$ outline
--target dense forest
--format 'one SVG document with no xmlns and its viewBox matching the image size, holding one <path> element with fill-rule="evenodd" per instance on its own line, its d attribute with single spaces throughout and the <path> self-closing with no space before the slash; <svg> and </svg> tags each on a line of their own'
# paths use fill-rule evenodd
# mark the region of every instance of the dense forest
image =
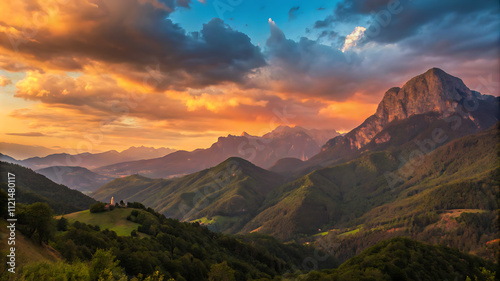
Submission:
<svg viewBox="0 0 500 281">
<path fill-rule="evenodd" d="M 427 280 L 431 281 L 438 280 L 472 280 L 491 281 L 495 280 L 495 269 L 493 264 L 474 256 L 460 252 L 455 249 L 444 246 L 434 246 L 406 238 L 392 238 L 392 239 L 380 242 L 342 264 L 339 268 L 313 272 L 303 275 L 295 274 L 298 280 L 317 281 L 336 280 L 396 280 L 400 281 L 409 280 Z"/>
<path fill-rule="evenodd" d="M 342 264 L 331 255 L 311 246 L 292 243 L 284 244 L 269 236 L 258 234 L 232 236 L 213 232 L 198 223 L 188 223 L 168 218 L 139 203 L 116 204 L 115 208 L 127 208 L 132 211 L 126 219 L 141 225 L 128 236 L 118 236 L 114 231 L 79 222 L 69 223 L 65 216 L 55 219 L 53 210 L 45 203 L 38 202 L 30 205 L 22 204 L 17 205 L 18 228 L 22 234 L 35 242 L 57 250 L 62 259 L 55 263 L 40 262 L 26 265 L 14 275 L 3 274 L 1 280 L 167 280 L 171 281 L 230 280 L 416 280 L 492 280 L 495 272 L 494 264 L 481 258 L 460 252 L 456 249 L 422 243 L 406 238 L 395 238 L 378 243 Z M 468 214 L 460 218 L 465 224 L 482 224 L 487 219 Z M 0 200 L 3 205 L 7 197 L 4 191 L 0 191 Z M 2 272 L 6 272 L 6 260 L 0 268 Z M 3 252 L 2 259 L 7 259 Z"/>
<path fill-rule="evenodd" d="M 29 205 L 17 204 L 18 228 L 23 234 L 39 243 L 48 244 L 59 252 L 64 260 L 58 264 L 36 264 L 25 267 L 16 277 L 21 280 L 53 280 L 60 277 L 64 280 L 73 280 L 69 276 L 80 276 L 75 280 L 118 280 L 132 278 L 139 281 L 147 275 L 148 280 L 172 279 L 178 281 L 187 280 L 241 280 L 273 278 L 293 269 L 302 267 L 303 260 L 310 256 L 314 256 L 314 247 L 295 244 L 283 244 L 271 237 L 261 235 L 233 236 L 212 232 L 198 223 L 185 223 L 170 219 L 138 203 L 129 203 L 127 208 L 134 208 L 129 219 L 140 223 L 139 231 L 133 231 L 130 236 L 118 236 L 115 232 L 79 222 L 70 223 L 63 217 L 57 220 L 53 218 L 53 210 L 45 203 L 36 203 Z M 331 268 L 338 265 L 333 258 L 329 257 L 321 261 L 318 268 Z M 6 194 L 0 190 L 3 199 Z M 4 261 L 2 271 L 6 270 Z M 37 276 L 42 279 L 32 279 Z"/>
</svg>

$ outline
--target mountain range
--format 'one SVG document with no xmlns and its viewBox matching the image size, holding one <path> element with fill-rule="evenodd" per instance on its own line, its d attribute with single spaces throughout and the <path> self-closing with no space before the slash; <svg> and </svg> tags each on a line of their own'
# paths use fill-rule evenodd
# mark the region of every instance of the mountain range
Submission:
<svg viewBox="0 0 500 281">
<path fill-rule="evenodd" d="M 4 162 L 0 162 L 0 169 L 2 172 L 0 176 L 0 188 L 8 192 L 8 177 L 7 172 L 15 175 L 15 202 L 20 203 L 29 204 L 37 202 L 43 202 L 47 204 L 58 213 L 70 213 L 87 209 L 91 204 L 96 203 L 96 201 L 76 190 L 73 190 L 63 185 L 55 183 L 46 177 L 20 165 Z"/>
<path fill-rule="evenodd" d="M 352 231 L 362 237 L 375 231 L 382 236 L 396 232 L 431 240 L 429 232 L 443 232 L 442 237 L 464 232 L 463 225 L 443 229 L 440 224 L 447 216 L 447 212 L 475 212 L 484 219 L 494 213 L 496 203 L 492 199 L 499 182 L 494 179 L 498 168 L 497 158 L 498 142 L 498 98 L 482 95 L 467 88 L 460 79 L 434 68 L 410 80 L 401 88 L 392 88 L 386 93 L 375 114 L 345 136 L 337 136 L 326 143 L 319 153 L 305 161 L 297 158 L 283 158 L 266 171 L 241 158 L 231 158 L 214 167 L 171 180 L 152 179 L 137 175 L 117 179 L 95 191 L 92 196 L 98 200 L 108 201 L 112 195 L 117 200 L 139 201 L 170 217 L 203 223 L 215 230 L 231 233 L 259 232 L 287 240 L 301 239 L 322 233 L 335 235 Z M 475 229 L 470 231 L 481 233 L 483 241 L 494 240 L 493 229 L 481 232 Z M 491 254 L 484 243 L 476 242 L 468 248 Z M 355 249 L 362 250 L 371 244 L 365 243 Z M 462 194 L 458 201 L 455 194 Z M 360 243 L 357 237 L 352 243 Z M 425 222 L 417 223 L 417 218 Z M 420 229 L 414 225 L 424 225 Z"/>
<path fill-rule="evenodd" d="M 77 166 L 53 166 L 37 170 L 36 172 L 45 176 L 56 183 L 64 185 L 72 189 L 78 190 L 83 193 L 87 194 L 97 189 L 107 183 L 113 180 L 115 178 L 100 175 L 89 170 L 85 168 Z"/>
<path fill-rule="evenodd" d="M 217 142 L 207 149 L 198 149 L 190 152 L 186 151 L 178 151 L 159 158 L 128 162 L 124 162 L 95 169 L 94 172 L 113 177 L 127 176 L 133 174 L 138 174 L 154 178 L 163 178 L 188 174 L 212 167 L 231 157 L 241 157 L 262 168 L 269 168 L 282 158 L 291 157 L 306 160 L 318 153 L 327 139 L 340 135 L 336 130 L 311 130 L 300 127 L 279 126 L 275 130 L 260 137 L 250 135 L 244 132 L 239 136 L 229 135 L 225 137 L 219 137 Z"/>
<path fill-rule="evenodd" d="M 169 148 L 157 148 L 140 146 L 142 147 L 132 147 L 120 152 L 113 150 L 100 153 L 91 153 L 71 154 L 65 153 L 51 154 L 44 157 L 34 157 L 21 160 L 17 160 L 7 155 L 0 154 L 0 160 L 8 163 L 17 164 L 32 169 L 48 178 L 58 184 L 62 184 L 85 193 L 93 191 L 105 184 L 114 179 L 114 177 L 104 176 L 89 170 L 103 165 L 107 165 L 124 161 L 152 158 L 166 155 L 175 151 Z"/>
<path fill-rule="evenodd" d="M 226 137 L 221 137 L 209 149 L 198 149 L 192 152 L 182 151 L 173 152 L 174 150 L 166 148 L 135 147 L 119 152 L 113 150 L 101 153 L 84 153 L 73 155 L 65 153 L 53 154 L 43 157 L 34 157 L 23 160 L 17 160 L 7 155 L 0 155 L 1 160 L 31 168 L 46 176 L 55 182 L 83 192 L 91 192 L 115 178 L 135 174 L 141 174 L 156 178 L 177 176 L 199 171 L 217 164 L 232 156 L 241 156 L 260 166 L 269 167 L 283 157 L 296 157 L 305 160 L 319 152 L 322 145 L 329 139 L 340 134 L 334 130 L 305 129 L 300 127 L 279 126 L 272 131 L 260 137 L 250 135 L 244 131 L 240 136 L 230 135 Z"/>
<path fill-rule="evenodd" d="M 77 166 L 92 169 L 107 165 L 128 161 L 152 158 L 166 155 L 175 151 L 174 149 L 166 148 L 157 148 L 141 146 L 142 147 L 132 147 L 120 152 L 114 150 L 98 153 L 91 153 L 69 154 L 67 153 L 51 154 L 44 157 L 33 157 L 22 160 L 18 160 L 19 164 L 36 170 L 54 166 Z"/>
</svg>

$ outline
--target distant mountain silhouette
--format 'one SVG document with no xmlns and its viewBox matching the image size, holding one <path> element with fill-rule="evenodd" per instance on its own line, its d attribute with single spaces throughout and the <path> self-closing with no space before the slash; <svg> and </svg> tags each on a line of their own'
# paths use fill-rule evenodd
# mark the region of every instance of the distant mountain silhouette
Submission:
<svg viewBox="0 0 500 281">
<path fill-rule="evenodd" d="M 72 189 L 78 190 L 84 193 L 89 193 L 97 189 L 107 183 L 113 180 L 115 178 L 100 175 L 82 167 L 64 166 L 52 166 L 35 171 L 45 176 L 56 183 L 65 185 Z"/>
<path fill-rule="evenodd" d="M 56 213 L 61 214 L 74 212 L 88 209 L 91 204 L 96 203 L 96 201 L 76 190 L 73 190 L 63 185 L 55 183 L 46 177 L 22 166 L 5 162 L 0 162 L 0 168 L 2 172 L 0 176 L 0 187 L 8 192 L 8 177 L 7 172 L 14 174 L 16 183 L 15 192 L 16 203 L 31 204 L 37 202 L 44 202 L 50 205 Z"/>
<path fill-rule="evenodd" d="M 66 153 L 53 154 L 43 157 L 34 157 L 19 161 L 19 164 L 36 170 L 54 166 L 80 166 L 89 169 L 93 169 L 102 166 L 109 165 L 125 161 L 129 161 L 159 157 L 166 155 L 175 151 L 175 150 L 167 148 L 160 148 L 156 149 L 151 147 L 146 147 L 143 146 L 139 147 L 131 147 L 121 152 L 114 150 L 98 153 L 89 153 L 73 154 L 73 155 Z"/>
<path fill-rule="evenodd" d="M 309 130 L 299 127 L 278 126 L 275 130 L 260 137 L 250 135 L 244 131 L 240 136 L 229 135 L 225 137 L 219 137 L 217 142 L 207 149 L 198 149 L 191 152 L 179 151 L 160 158 L 120 163 L 93 170 L 100 174 L 116 177 L 134 174 L 139 174 L 150 177 L 166 177 L 182 175 L 202 170 L 216 165 L 230 157 L 241 157 L 260 167 L 269 168 L 281 158 L 290 157 L 306 160 L 320 151 L 320 147 L 326 139 L 340 134 L 334 130 Z"/>
</svg>

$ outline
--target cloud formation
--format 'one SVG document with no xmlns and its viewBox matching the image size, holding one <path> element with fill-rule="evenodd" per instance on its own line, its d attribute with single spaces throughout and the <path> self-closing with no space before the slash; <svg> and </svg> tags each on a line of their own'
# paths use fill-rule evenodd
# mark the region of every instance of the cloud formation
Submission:
<svg viewBox="0 0 500 281">
<path fill-rule="evenodd" d="M 0 76 L 0 86 L 6 86 L 13 83 L 12 82 L 12 81 L 4 76 Z"/>
<path fill-rule="evenodd" d="M 466 57 L 470 59 L 488 56 L 492 58 L 498 56 L 496 48 L 499 42 L 498 31 L 500 27 L 500 3 L 496 1 L 483 1 L 473 2 L 465 0 L 451 1 L 442 1 L 424 0 L 420 1 L 402 0 L 381 0 L 377 1 L 355 0 L 342 0 L 337 6 L 333 13 L 329 15 L 324 19 L 316 21 L 314 28 L 327 28 L 333 25 L 358 23 L 362 21 L 367 22 L 364 43 L 374 42 L 380 44 L 398 44 L 420 54 L 430 55 L 442 55 Z"/>
<path fill-rule="evenodd" d="M 354 52 L 343 53 L 340 46 L 325 45 L 318 40 L 313 40 L 303 37 L 296 41 L 287 38 L 281 29 L 270 18 L 269 22 L 270 36 L 266 43 L 267 50 L 266 55 L 269 61 L 269 66 L 262 71 L 256 83 L 262 87 L 299 96 L 303 98 L 314 98 L 322 100 L 343 102 L 357 94 L 371 94 L 375 91 L 381 94 L 390 87 L 391 79 L 382 80 L 378 78 L 388 75 L 375 68 L 370 64 L 384 60 L 385 55 L 372 56 Z M 386 51 L 394 54 L 394 50 Z"/>
<path fill-rule="evenodd" d="M 344 52 L 351 48 L 356 46 L 358 41 L 361 39 L 364 34 L 364 33 L 366 30 L 367 29 L 361 26 L 357 26 L 353 31 L 353 32 L 346 37 L 344 45 L 342 49 L 342 52 Z"/>
<path fill-rule="evenodd" d="M 129 145 L 157 145 L 161 142 L 176 142 L 176 148 L 196 148 L 195 143 L 211 144 L 219 135 L 244 131 L 260 135 L 281 124 L 349 130 L 357 125 L 366 117 L 372 114 L 385 91 L 432 67 L 440 67 L 451 74 L 461 77 L 467 85 L 484 93 L 497 94 L 496 78 L 500 77 L 498 59 L 499 4 L 494 1 L 471 3 L 461 0 L 453 2 L 386 0 L 369 1 L 344 0 L 328 15 L 314 23 L 314 16 L 306 34 L 295 33 L 285 34 L 287 24 L 297 24 L 307 19 L 308 14 L 300 13 L 301 20 L 283 24 L 284 30 L 269 18 L 268 29 L 260 31 L 269 35 L 264 44 L 252 43 L 255 39 L 216 18 L 200 23 L 195 32 L 187 32 L 180 23 L 174 23 L 172 14 L 179 9 L 189 12 L 201 6 L 189 0 L 75 0 L 63 4 L 60 0 L 2 1 L 0 8 L 4 16 L 0 21 L 0 70 L 16 73 L 0 79 L 0 86 L 15 84 L 15 92 L 7 92 L 20 104 L 25 100 L 27 106 L 5 111 L 5 116 L 20 121 L 27 130 L 55 138 L 76 140 L 96 129 L 107 137 L 102 142 L 110 146 L 122 144 L 124 138 L 135 140 Z M 287 6 L 280 10 L 281 20 L 292 19 L 304 8 Z M 12 127 L 4 130 L 5 137 L 22 137 Z"/>
<path fill-rule="evenodd" d="M 312 29 L 319 32 L 317 40 L 304 37 L 297 40 L 287 39 L 285 35 L 274 22 L 270 21 L 271 34 L 267 42 L 266 54 L 269 61 L 269 74 L 265 80 L 277 90 L 340 101 L 350 98 L 357 93 L 379 97 L 390 87 L 399 85 L 411 77 L 423 72 L 432 67 L 438 66 L 460 77 L 473 88 L 480 87 L 486 76 L 491 74 L 495 77 L 499 77 L 498 49 L 500 38 L 497 32 L 500 28 L 500 4 L 493 1 L 482 1 L 479 5 L 463 0 L 453 2 L 386 0 L 375 1 L 345 0 L 339 3 L 332 13 L 321 20 L 316 21 Z M 483 71 L 479 69 L 478 65 L 484 65 Z"/>
<path fill-rule="evenodd" d="M 6 133 L 6 135 L 20 136 L 31 137 L 39 137 L 46 136 L 45 134 L 38 132 L 28 132 L 26 133 Z"/>
<path fill-rule="evenodd" d="M 91 67 L 103 67 L 108 72 L 114 72 L 118 70 L 122 73 L 146 72 L 148 67 L 160 65 L 162 82 L 157 86 L 163 89 L 180 89 L 201 87 L 228 82 L 242 83 L 249 74 L 266 63 L 259 48 L 252 44 L 249 37 L 243 33 L 233 30 L 221 20 L 215 18 L 204 25 L 201 31 L 189 34 L 178 25 L 172 22 L 168 17 L 177 5 L 186 6 L 187 1 L 165 2 L 140 0 L 100 1 L 96 3 L 80 0 L 63 5 L 54 0 L 44 3 L 31 0 L 21 5 L 10 2 L 2 4 L 5 15 L 13 15 L 4 19 L 0 26 L 0 48 L 11 53 L 20 52 L 25 60 L 20 63 L 29 63 L 40 67 L 58 69 L 68 71 L 81 71 Z M 30 27 L 34 32 L 26 32 L 26 22 L 17 22 L 16 14 L 30 15 L 35 19 L 39 17 L 45 20 Z M 37 17 L 31 10 L 40 10 Z M 51 4 L 56 7 L 55 11 L 50 10 Z"/>
<path fill-rule="evenodd" d="M 299 11 L 300 7 L 301 6 L 293 6 L 293 8 L 292 6 L 288 12 L 289 20 L 293 20 L 296 16 L 296 13 Z"/>
</svg>

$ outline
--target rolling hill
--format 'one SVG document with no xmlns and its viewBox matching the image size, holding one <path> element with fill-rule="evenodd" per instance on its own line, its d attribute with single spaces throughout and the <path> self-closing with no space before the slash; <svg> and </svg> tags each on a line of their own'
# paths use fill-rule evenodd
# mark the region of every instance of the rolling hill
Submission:
<svg viewBox="0 0 500 281">
<path fill-rule="evenodd" d="M 495 272 L 494 264 L 473 256 L 448 247 L 431 245 L 406 238 L 393 238 L 376 244 L 342 264 L 338 269 L 326 270 L 319 272 L 315 272 L 302 276 L 300 280 L 420 280 L 424 281 L 445 280 L 493 280 Z"/>
<path fill-rule="evenodd" d="M 190 281 L 207 280 L 211 267 L 224 262 L 237 280 L 249 280 L 267 278 L 273 278 L 294 267 L 302 267 L 302 261 L 316 251 L 310 246 L 290 243 L 284 244 L 271 237 L 259 235 L 233 236 L 213 232 L 195 223 L 185 223 L 172 219 L 168 219 L 152 210 L 136 203 L 132 203 L 126 208 L 120 208 L 100 213 L 89 213 L 81 212 L 69 215 L 70 224 L 65 231 L 59 231 L 53 239 L 53 244 L 67 263 L 76 263 L 92 261 L 94 253 L 108 248 L 128 276 L 149 275 L 159 272 L 167 278 Z M 136 224 L 138 235 L 119 235 L 110 229 L 124 229 L 123 222 Z M 319 268 L 329 268 L 337 265 L 332 258 L 323 259 Z M 99 228 L 86 222 L 99 224 Z"/>
<path fill-rule="evenodd" d="M 108 201 L 113 196 L 115 200 L 123 200 L 129 202 L 138 201 L 169 217 L 190 221 L 198 219 L 218 217 L 217 222 L 211 226 L 222 231 L 237 232 L 244 223 L 253 217 L 269 193 L 284 182 L 283 178 L 277 174 L 260 168 L 241 158 L 230 158 L 215 167 L 182 177 L 169 180 L 151 179 L 136 175 L 117 179 L 105 185 L 93 193 L 92 197 L 101 201 Z"/>
<path fill-rule="evenodd" d="M 45 176 L 56 183 L 65 185 L 72 189 L 78 190 L 83 193 L 89 193 L 95 190 L 114 179 L 110 177 L 100 175 L 82 167 L 64 166 L 53 166 L 37 170 L 36 172 Z"/>
<path fill-rule="evenodd" d="M 88 209 L 90 205 L 97 201 L 85 195 L 78 191 L 69 188 L 63 185 L 57 184 L 53 182 L 46 177 L 20 165 L 12 164 L 4 162 L 0 162 L 0 168 L 3 172 L 1 175 L 1 188 L 7 191 L 8 185 L 7 172 L 15 174 L 16 182 L 16 202 L 30 204 L 36 202 L 46 202 L 53 208 L 56 213 L 68 213 Z"/>
<path fill-rule="evenodd" d="M 132 231 L 138 228 L 139 224 L 131 221 L 127 220 L 127 217 L 131 215 L 133 208 L 116 208 L 113 210 L 108 212 L 92 213 L 88 210 L 81 211 L 60 216 L 57 218 L 63 217 L 71 223 L 73 223 L 77 221 L 91 225 L 95 225 L 99 226 L 103 230 L 108 229 L 115 232 L 119 236 L 130 236 Z M 148 212 L 140 211 L 146 213 Z"/>
<path fill-rule="evenodd" d="M 114 276 L 155 276 L 190 281 L 213 280 L 214 272 L 220 272 L 218 280 L 274 280 L 462 280 L 493 280 L 495 265 L 481 258 L 441 245 L 432 245 L 407 238 L 393 238 L 380 241 L 340 264 L 331 255 L 324 252 L 327 245 L 323 244 L 315 248 L 294 243 L 281 243 L 272 237 L 256 234 L 232 236 L 212 232 L 196 223 L 183 223 L 173 219 L 168 219 L 142 205 L 137 208 L 119 208 L 101 213 L 79 212 L 63 216 L 71 221 L 68 227 L 50 238 L 52 247 L 35 243 L 20 233 L 17 237 L 17 273 L 13 277 L 20 280 L 27 276 L 48 278 L 52 280 L 78 278 L 86 280 L 90 279 L 98 264 L 103 264 L 98 273 L 112 266 Z M 130 229 L 139 230 L 139 236 L 126 234 Z M 0 236 L 8 235 L 5 231 L 0 231 Z M 7 224 L 0 218 L 0 226 Z M 112 230 L 125 231 L 122 235 Z M 339 251 L 339 243 L 333 247 Z M 105 261 L 98 263 L 99 257 Z M 0 248 L 3 254 L 6 249 Z"/>
</svg>

